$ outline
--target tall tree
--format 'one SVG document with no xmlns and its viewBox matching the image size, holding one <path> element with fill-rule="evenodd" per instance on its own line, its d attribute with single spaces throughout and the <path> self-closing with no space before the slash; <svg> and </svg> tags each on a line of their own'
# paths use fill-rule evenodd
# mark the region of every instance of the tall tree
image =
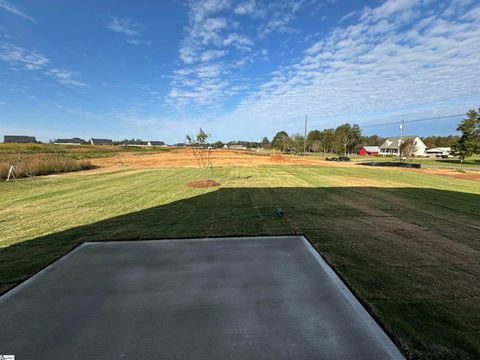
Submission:
<svg viewBox="0 0 480 360">
<path fill-rule="evenodd" d="M 284 131 L 279 131 L 274 137 L 271 142 L 271 147 L 279 150 L 284 151 L 289 145 L 290 138 L 288 134 Z"/>
<path fill-rule="evenodd" d="M 350 153 L 354 153 L 356 149 L 360 144 L 361 140 L 361 130 L 358 124 L 353 124 L 351 128 L 350 139 Z"/>
<path fill-rule="evenodd" d="M 335 134 L 335 130 L 332 128 L 328 129 L 326 129 L 322 131 L 324 153 L 329 153 L 334 152 Z"/>
<path fill-rule="evenodd" d="M 460 138 L 459 136 L 455 135 L 449 135 L 447 136 L 431 136 L 423 137 L 422 140 L 428 148 L 443 147 L 450 147 L 457 142 Z"/>
<path fill-rule="evenodd" d="M 304 137 L 302 135 L 298 134 L 293 134 L 290 138 L 288 149 L 289 150 L 292 152 L 297 153 L 303 152 L 304 141 Z"/>
<path fill-rule="evenodd" d="M 263 148 L 268 149 L 270 146 L 270 142 L 268 138 L 266 137 L 265 136 L 262 140 L 262 143 L 261 144 Z"/>
<path fill-rule="evenodd" d="M 454 154 L 460 158 L 463 164 L 464 159 L 473 155 L 474 154 L 480 154 L 480 108 L 478 111 L 474 110 L 467 111 L 467 118 L 462 121 L 457 127 L 457 131 L 460 131 L 462 134 L 460 138 L 452 147 Z"/>
<path fill-rule="evenodd" d="M 319 150 L 319 145 L 321 149 L 321 145 L 323 141 L 323 135 L 321 131 L 317 130 L 313 130 L 308 133 L 306 143 L 307 144 L 307 148 L 309 151 L 313 151 L 315 152 Z M 313 144 L 315 144 L 315 146 L 316 150 L 313 149 Z"/>
<path fill-rule="evenodd" d="M 377 135 L 373 135 L 369 136 L 361 136 L 359 145 L 364 146 L 380 146 L 385 140 L 385 139 Z"/>
<path fill-rule="evenodd" d="M 352 124 L 346 123 L 337 127 L 335 130 L 336 152 L 346 154 L 353 151 L 356 145 L 360 142 L 361 134 L 361 130 L 357 124 Z"/>
</svg>

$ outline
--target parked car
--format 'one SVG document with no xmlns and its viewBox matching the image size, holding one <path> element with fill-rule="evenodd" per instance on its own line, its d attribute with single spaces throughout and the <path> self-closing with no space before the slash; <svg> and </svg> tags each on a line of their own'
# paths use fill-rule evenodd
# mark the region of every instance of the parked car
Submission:
<svg viewBox="0 0 480 360">
<path fill-rule="evenodd" d="M 328 158 L 327 156 L 326 160 L 329 161 L 334 161 L 347 162 L 352 160 L 348 157 L 342 156 L 340 157 L 334 157 Z"/>
</svg>

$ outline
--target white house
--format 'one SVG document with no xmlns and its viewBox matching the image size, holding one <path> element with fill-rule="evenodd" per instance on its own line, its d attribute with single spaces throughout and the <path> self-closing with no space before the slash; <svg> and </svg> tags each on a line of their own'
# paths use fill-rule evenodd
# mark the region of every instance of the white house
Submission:
<svg viewBox="0 0 480 360">
<path fill-rule="evenodd" d="M 113 141 L 110 139 L 104 139 L 96 138 L 92 138 L 90 141 L 91 145 L 113 145 Z"/>
<path fill-rule="evenodd" d="M 434 148 L 426 150 L 426 154 L 430 157 L 438 157 L 445 158 L 449 157 L 451 152 L 451 148 L 449 147 L 436 147 L 438 148 Z"/>
<path fill-rule="evenodd" d="M 165 142 L 161 141 L 154 141 L 150 140 L 152 141 L 148 141 L 147 146 L 156 147 L 164 147 L 166 146 Z"/>
<path fill-rule="evenodd" d="M 248 148 L 243 145 L 235 144 L 233 144 L 229 146 L 229 149 L 234 150 L 248 150 L 246 149 Z"/>
<path fill-rule="evenodd" d="M 73 138 L 69 139 L 56 139 L 54 142 L 54 144 L 63 145 L 81 145 L 86 143 L 86 141 L 82 139 L 78 138 Z"/>
<path fill-rule="evenodd" d="M 402 141 L 401 137 L 391 137 L 386 139 L 380 147 L 380 154 L 385 155 L 400 155 L 400 148 Z M 414 151 L 408 155 L 419 156 L 425 156 L 426 146 L 424 142 L 417 136 L 403 136 L 403 143 L 404 141 L 412 139 L 414 144 Z"/>
</svg>

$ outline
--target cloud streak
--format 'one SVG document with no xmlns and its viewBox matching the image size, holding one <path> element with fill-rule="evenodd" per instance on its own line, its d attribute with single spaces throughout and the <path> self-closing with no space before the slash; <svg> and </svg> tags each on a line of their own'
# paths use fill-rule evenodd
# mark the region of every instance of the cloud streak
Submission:
<svg viewBox="0 0 480 360">
<path fill-rule="evenodd" d="M 149 44 L 149 41 L 143 41 L 139 38 L 141 34 L 140 29 L 140 24 L 128 18 L 122 18 L 114 16 L 111 16 L 108 23 L 106 24 L 106 28 L 114 32 L 119 33 L 125 35 L 127 42 L 132 45 Z"/>
<path fill-rule="evenodd" d="M 276 2 L 248 0 L 243 1 L 223 0 L 192 0 L 188 2 L 189 8 L 189 21 L 185 31 L 186 35 L 181 44 L 179 51 L 179 58 L 182 67 L 172 74 L 171 90 L 166 97 L 166 102 L 176 108 L 184 108 L 190 105 L 197 107 L 204 105 L 210 111 L 213 104 L 217 107 L 227 98 L 240 93 L 241 89 L 245 89 L 245 84 L 238 84 L 237 78 L 246 76 L 240 73 L 250 64 L 267 59 L 267 50 L 259 48 L 255 49 L 259 40 L 263 41 L 270 35 L 276 33 L 293 33 L 297 31 L 288 25 L 295 19 L 295 14 L 307 0 L 292 1 L 280 0 Z M 201 76 L 206 65 L 219 70 L 216 76 L 211 77 L 207 80 Z M 248 17 L 257 23 L 258 30 L 253 31 L 245 26 L 242 21 Z M 308 0 L 312 4 L 315 0 Z"/>
<path fill-rule="evenodd" d="M 5 10 L 15 15 L 23 18 L 33 22 L 37 22 L 34 18 L 28 15 L 16 6 L 10 3 L 5 0 L 0 0 L 0 8 Z"/>
<path fill-rule="evenodd" d="M 50 60 L 45 56 L 36 50 L 29 50 L 10 43 L 5 43 L 0 45 L 0 60 L 9 65 L 11 69 L 16 70 L 38 71 L 42 69 L 44 74 L 52 78 L 61 84 L 70 86 L 81 87 L 87 86 L 87 84 L 75 79 L 76 73 L 67 70 L 50 67 Z"/>
<path fill-rule="evenodd" d="M 305 49 L 302 59 L 293 65 L 281 68 L 274 72 L 272 78 L 244 99 L 234 111 L 223 119 L 224 123 L 243 128 L 244 133 L 254 124 L 262 123 L 265 127 L 280 128 L 289 128 L 291 123 L 308 112 L 319 123 L 332 126 L 342 121 L 357 121 L 378 118 L 378 114 L 391 119 L 407 115 L 444 113 L 448 111 L 462 111 L 480 97 L 480 91 L 476 82 L 472 80 L 472 74 L 480 73 L 480 58 L 477 53 L 480 46 L 480 18 L 474 15 L 479 13 L 480 6 L 464 1 L 453 1 L 444 6 L 440 4 L 431 9 L 427 2 L 404 0 L 389 0 L 376 8 L 366 8 L 359 15 L 359 20 L 351 25 L 337 27 Z M 454 5 L 454 16 L 444 12 Z"/>
</svg>

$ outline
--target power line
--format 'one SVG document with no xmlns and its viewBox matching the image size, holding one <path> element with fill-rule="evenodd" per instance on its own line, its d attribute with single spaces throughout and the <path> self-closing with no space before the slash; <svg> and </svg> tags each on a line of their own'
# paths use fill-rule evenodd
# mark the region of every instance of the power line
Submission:
<svg viewBox="0 0 480 360">
<path fill-rule="evenodd" d="M 403 121 L 405 123 L 419 122 L 435 120 L 442 119 L 457 117 L 461 116 L 465 116 L 465 114 L 454 114 L 456 115 L 451 115 L 441 116 L 437 117 L 423 118 L 408 120 Z M 401 123 L 402 121 L 401 120 L 399 121 L 383 123 L 360 125 L 362 128 L 369 127 L 385 126 L 390 125 L 396 125 Z"/>
</svg>

